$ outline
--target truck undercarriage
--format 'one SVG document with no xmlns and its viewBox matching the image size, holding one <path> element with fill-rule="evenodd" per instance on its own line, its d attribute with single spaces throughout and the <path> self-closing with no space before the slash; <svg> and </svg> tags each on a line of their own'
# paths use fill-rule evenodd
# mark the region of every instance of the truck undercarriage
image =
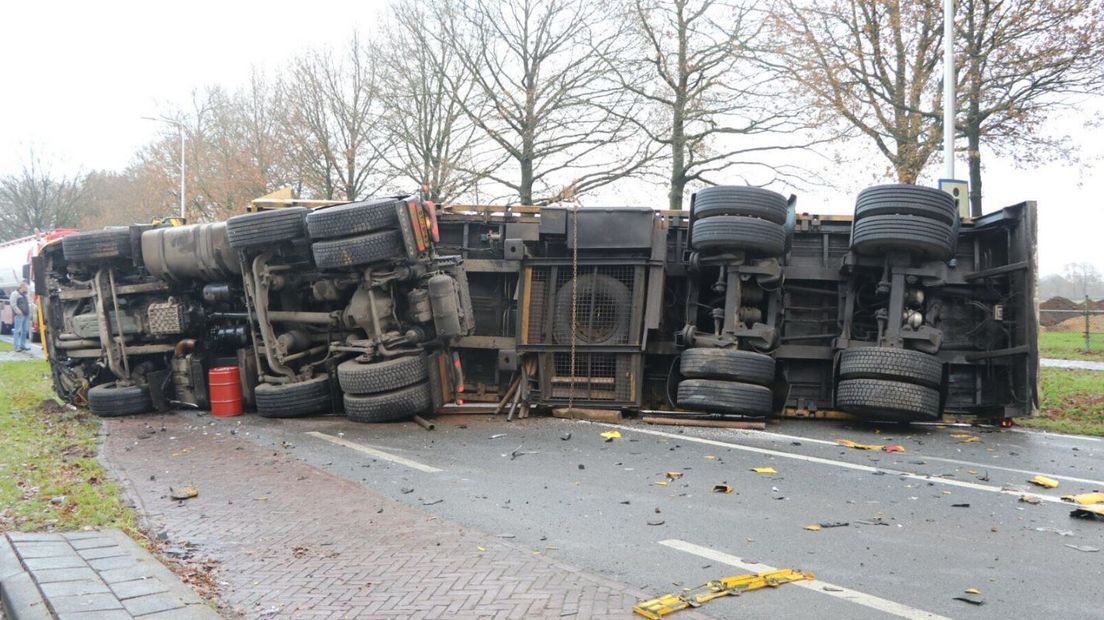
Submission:
<svg viewBox="0 0 1104 620">
<path fill-rule="evenodd" d="M 277 417 L 341 412 L 361 422 L 403 419 L 433 410 L 510 411 L 562 406 L 663 411 L 688 418 L 761 418 L 780 415 L 824 417 L 844 414 L 870 420 L 933 421 L 949 415 L 1001 421 L 1032 414 L 1037 407 L 1037 320 L 1035 310 L 1035 204 L 1023 203 L 971 220 L 961 220 L 948 196 L 930 188 L 897 185 L 872 187 L 859 194 L 854 217 L 799 214 L 795 199 L 756 188 L 715 186 L 695 193 L 690 212 L 660 212 L 645 208 L 436 206 L 413 195 L 350 203 L 259 199 L 250 212 L 224 222 L 178 226 L 138 225 L 72 235 L 46 247 L 35 261 L 36 289 L 44 292 L 48 350 L 58 394 L 103 416 L 211 405 L 207 374 L 213 368 L 237 368 L 242 401 L 262 415 Z"/>
</svg>

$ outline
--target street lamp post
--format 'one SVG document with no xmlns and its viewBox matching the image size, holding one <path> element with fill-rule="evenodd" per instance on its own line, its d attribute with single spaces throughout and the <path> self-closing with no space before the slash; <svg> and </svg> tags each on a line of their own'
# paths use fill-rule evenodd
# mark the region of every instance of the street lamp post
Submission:
<svg viewBox="0 0 1104 620">
<path fill-rule="evenodd" d="M 182 122 L 166 118 L 142 117 L 143 119 L 158 122 L 163 122 L 175 126 L 178 130 L 180 141 L 180 198 L 179 217 L 183 220 L 185 218 L 185 129 Z"/>
</svg>

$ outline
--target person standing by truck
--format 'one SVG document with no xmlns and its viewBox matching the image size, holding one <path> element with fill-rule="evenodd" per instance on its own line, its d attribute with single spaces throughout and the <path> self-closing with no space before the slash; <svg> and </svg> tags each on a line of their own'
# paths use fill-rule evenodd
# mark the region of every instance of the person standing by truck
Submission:
<svg viewBox="0 0 1104 620">
<path fill-rule="evenodd" d="M 13 338 L 13 345 L 16 352 L 22 352 L 30 349 L 25 344 L 29 334 L 30 318 L 30 302 L 28 296 L 28 286 L 26 282 L 21 282 L 16 290 L 12 292 L 9 300 L 14 317 L 12 334 Z"/>
</svg>

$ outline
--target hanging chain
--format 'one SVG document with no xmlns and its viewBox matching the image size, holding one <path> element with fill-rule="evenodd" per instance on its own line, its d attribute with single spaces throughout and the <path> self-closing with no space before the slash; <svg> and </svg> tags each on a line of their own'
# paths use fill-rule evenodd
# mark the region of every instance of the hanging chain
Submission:
<svg viewBox="0 0 1104 620">
<path fill-rule="evenodd" d="M 569 407 L 573 409 L 576 385 L 576 353 L 577 327 L 577 288 L 578 266 L 578 216 L 579 205 L 576 201 L 572 214 L 572 265 L 571 328 L 570 368 L 571 378 L 569 397 Z"/>
</svg>

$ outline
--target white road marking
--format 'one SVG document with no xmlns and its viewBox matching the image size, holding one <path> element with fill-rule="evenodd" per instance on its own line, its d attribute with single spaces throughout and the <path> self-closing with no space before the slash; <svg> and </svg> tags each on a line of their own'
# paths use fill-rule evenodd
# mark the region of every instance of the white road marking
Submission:
<svg viewBox="0 0 1104 620">
<path fill-rule="evenodd" d="M 1033 435 L 1038 437 L 1047 438 L 1056 438 L 1087 441 L 1090 442 L 1100 442 L 1104 441 L 1102 438 L 1079 435 L 1066 434 L 1047 431 L 1036 431 L 1017 428 L 1012 428 L 1011 431 L 1023 434 Z"/>
<path fill-rule="evenodd" d="M 444 470 L 369 447 L 331 435 L 315 431 L 310 431 L 305 434 L 364 453 L 379 459 L 388 461 L 427 473 L 437 473 Z"/>
<path fill-rule="evenodd" d="M 818 578 L 812 581 L 802 581 L 792 582 L 785 587 L 801 587 L 822 594 L 843 600 L 910 620 L 950 620 L 946 617 L 875 596 L 826 582 Z M 676 539 L 660 540 L 659 544 L 717 562 L 727 564 L 745 570 L 758 573 L 779 570 L 776 568 L 760 563 L 748 563 L 735 556 L 703 546 Z M 827 585 L 832 590 L 824 590 Z"/>
<path fill-rule="evenodd" d="M 1082 483 L 1104 488 L 1104 481 L 1076 477 L 1050 473 L 1039 470 L 1027 470 L 936 456 L 917 452 L 906 452 L 909 454 L 924 459 L 973 467 L 1005 471 L 1033 476 L 1039 474 L 1062 480 Z M 740 436 L 754 439 L 758 437 L 775 438 L 780 440 L 799 441 L 842 448 L 837 442 L 816 438 L 765 431 L 734 429 L 732 431 Z"/>
<path fill-rule="evenodd" d="M 952 486 L 1020 497 L 1028 491 L 1011 489 L 930 475 L 925 475 L 888 468 L 872 466 L 750 446 L 697 437 L 622 425 L 597 422 L 589 422 L 595 425 L 667 438 L 680 441 L 697 443 L 812 463 L 827 465 L 871 473 L 881 471 L 891 475 Z M 1033 492 L 1029 492 L 1043 501 L 1067 505 L 1060 497 Z"/>
</svg>

